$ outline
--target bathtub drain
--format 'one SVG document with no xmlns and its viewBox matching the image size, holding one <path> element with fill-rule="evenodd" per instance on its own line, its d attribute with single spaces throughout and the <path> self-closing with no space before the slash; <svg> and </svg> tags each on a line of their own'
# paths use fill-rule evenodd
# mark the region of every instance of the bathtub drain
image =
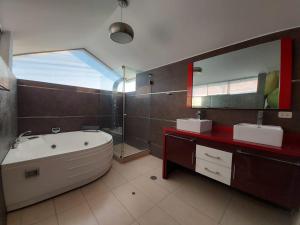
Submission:
<svg viewBox="0 0 300 225">
<path fill-rule="evenodd" d="M 54 144 L 50 146 L 52 147 L 50 148 L 55 149 L 56 147 L 56 145 Z"/>
<path fill-rule="evenodd" d="M 84 144 L 86 147 L 89 143 L 88 142 L 84 142 Z"/>
</svg>

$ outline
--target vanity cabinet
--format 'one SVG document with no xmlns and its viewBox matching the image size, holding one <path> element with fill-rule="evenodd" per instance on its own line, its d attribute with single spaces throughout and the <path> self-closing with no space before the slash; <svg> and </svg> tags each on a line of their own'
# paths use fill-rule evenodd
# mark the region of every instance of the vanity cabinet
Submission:
<svg viewBox="0 0 300 225">
<path fill-rule="evenodd" d="M 294 208 L 299 207 L 300 197 L 299 189 L 300 185 L 300 164 L 298 163 L 271 157 L 262 156 L 261 154 L 249 152 L 241 150 L 237 150 L 234 154 L 233 163 L 232 186 L 240 190 L 288 208 Z"/>
<path fill-rule="evenodd" d="M 166 134 L 165 137 L 165 143 L 166 151 L 165 153 L 168 160 L 179 165 L 192 170 L 194 171 L 195 169 L 195 162 L 196 144 L 195 139 L 192 138 L 179 136 L 171 134 Z"/>
<path fill-rule="evenodd" d="M 267 147 L 264 145 L 259 145 L 243 142 L 237 142 L 232 139 L 232 133 L 227 134 L 222 131 L 205 134 L 199 134 L 177 130 L 173 128 L 165 128 L 164 133 L 163 176 L 166 180 L 170 171 L 175 167 L 179 165 L 210 178 L 223 183 L 244 192 L 289 209 L 295 209 L 300 207 L 300 145 L 291 143 L 287 144 L 281 148 Z"/>
</svg>

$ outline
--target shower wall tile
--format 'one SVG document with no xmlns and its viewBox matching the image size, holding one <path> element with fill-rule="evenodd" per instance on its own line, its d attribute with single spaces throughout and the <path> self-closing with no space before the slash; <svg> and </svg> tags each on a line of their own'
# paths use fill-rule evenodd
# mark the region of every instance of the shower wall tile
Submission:
<svg viewBox="0 0 300 225">
<path fill-rule="evenodd" d="M 19 132 L 21 133 L 28 130 L 32 130 L 32 134 L 38 135 L 36 134 L 47 134 L 51 133 L 51 128 L 57 127 L 61 128 L 61 132 L 65 132 L 76 131 L 80 130 L 83 125 L 100 125 L 100 118 L 98 117 L 84 117 L 66 118 L 59 117 L 55 118 L 19 118 L 18 120 L 19 128 Z"/>
<path fill-rule="evenodd" d="M 164 144 L 163 143 L 163 128 L 166 127 L 176 127 L 176 122 L 174 121 L 168 121 L 152 119 L 151 118 L 150 137 L 151 144 L 160 145 Z"/>
<path fill-rule="evenodd" d="M 149 119 L 145 118 L 131 117 L 127 116 L 125 122 L 125 139 L 130 137 L 134 137 L 148 141 L 149 133 L 149 128 L 150 126 Z"/>
<path fill-rule="evenodd" d="M 126 113 L 128 116 L 145 117 L 149 117 L 150 107 L 150 96 L 148 95 L 138 95 L 126 94 Z"/>
<path fill-rule="evenodd" d="M 51 127 L 60 127 L 64 131 L 72 131 L 79 130 L 84 125 L 98 125 L 101 127 L 111 127 L 112 123 L 112 108 L 113 104 L 112 97 L 112 92 L 85 88 L 39 82 L 22 80 L 18 80 L 18 109 L 19 133 L 27 130 L 31 130 L 37 134 L 42 134 L 51 133 Z M 122 94 L 117 94 L 116 106 L 118 114 L 116 115 L 122 115 Z M 118 125 L 123 122 L 119 119 L 118 119 Z"/>
<path fill-rule="evenodd" d="M 186 107 L 186 103 L 187 93 L 185 92 L 175 92 L 171 94 L 155 94 L 151 95 L 151 110 L 150 108 L 152 118 L 166 119 L 169 120 L 175 120 L 178 118 L 194 117 L 197 111 L 196 109 L 191 109 Z"/>
<path fill-rule="evenodd" d="M 70 115 L 74 116 L 87 115 L 100 115 L 100 94 L 78 92 L 74 91 L 66 90 L 56 90 L 37 87 L 27 87 L 18 85 L 18 99 L 19 117 L 38 116 L 65 116 Z"/>
<path fill-rule="evenodd" d="M 149 148 L 152 155 L 156 156 L 157 157 L 162 158 L 163 156 L 163 147 L 162 145 L 158 145 L 154 143 L 151 143 Z"/>
</svg>

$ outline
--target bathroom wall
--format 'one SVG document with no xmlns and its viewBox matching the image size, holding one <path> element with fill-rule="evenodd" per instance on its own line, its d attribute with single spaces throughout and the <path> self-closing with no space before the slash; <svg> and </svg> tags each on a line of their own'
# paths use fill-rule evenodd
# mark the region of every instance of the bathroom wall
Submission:
<svg viewBox="0 0 300 225">
<path fill-rule="evenodd" d="M 264 123 L 278 125 L 282 126 L 286 131 L 295 132 L 300 132 L 300 58 L 300 28 L 297 28 L 253 39 L 245 42 L 220 49 L 181 61 L 143 72 L 137 75 L 136 92 L 127 94 L 126 104 L 127 108 L 127 117 L 126 121 L 127 127 L 127 138 L 131 140 L 136 140 L 144 139 L 144 142 L 149 141 L 151 153 L 160 157 L 162 153 L 162 128 L 176 125 L 176 118 L 194 117 L 198 109 L 191 109 L 186 107 L 187 87 L 187 69 L 188 63 L 228 52 L 234 50 L 268 41 L 272 41 L 287 36 L 293 37 L 293 56 L 294 60 L 293 65 L 293 97 L 292 102 L 293 119 L 281 119 L 277 117 L 278 111 L 274 110 L 266 111 L 264 118 Z M 205 109 L 206 118 L 213 120 L 215 124 L 227 125 L 231 125 L 242 122 L 256 123 L 257 110 L 241 110 L 219 109 Z M 149 74 L 150 75 L 154 85 L 149 85 Z M 132 141 L 132 144 L 136 143 Z"/>
<path fill-rule="evenodd" d="M 93 89 L 54 84 L 23 80 L 17 80 L 18 96 L 18 131 L 19 133 L 30 130 L 35 134 L 44 134 L 51 133 L 51 128 L 58 127 L 64 132 L 80 130 L 83 125 L 98 125 L 102 128 L 107 127 L 111 127 L 112 119 L 112 92 Z M 122 99 L 121 94 L 117 94 L 117 102 L 118 114 L 121 117 L 122 107 Z M 118 119 L 121 124 L 121 118 Z"/>
<path fill-rule="evenodd" d="M 0 162 L 2 162 L 8 151 L 11 143 L 16 138 L 17 126 L 16 114 L 17 110 L 16 105 L 16 80 L 12 72 L 9 77 L 9 87 L 10 91 L 6 91 L 0 90 Z M 7 63 L 11 62 L 11 37 L 9 32 L 5 32 L 0 35 L 0 55 L 4 60 Z M 6 218 L 6 213 L 1 180 L 0 178 L 0 225 L 5 224 Z M 0 72 L 3 69 L 8 69 L 6 68 L 0 68 Z"/>
</svg>

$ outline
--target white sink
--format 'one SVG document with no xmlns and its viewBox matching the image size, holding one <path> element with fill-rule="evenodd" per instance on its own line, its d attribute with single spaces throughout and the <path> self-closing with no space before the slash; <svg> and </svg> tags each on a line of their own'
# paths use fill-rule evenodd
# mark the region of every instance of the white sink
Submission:
<svg viewBox="0 0 300 225">
<path fill-rule="evenodd" d="M 254 124 L 241 123 L 234 126 L 233 139 L 238 140 L 245 141 L 262 144 L 280 147 L 282 146 L 283 134 L 283 129 L 279 126 L 275 126 L 263 125 L 259 127 L 258 125 Z"/>
<path fill-rule="evenodd" d="M 206 132 L 210 131 L 212 128 L 212 121 L 210 120 L 204 120 L 192 118 L 186 118 L 184 119 L 177 119 L 176 123 L 176 127 L 178 130 L 182 130 L 187 131 L 199 133 Z"/>
</svg>

